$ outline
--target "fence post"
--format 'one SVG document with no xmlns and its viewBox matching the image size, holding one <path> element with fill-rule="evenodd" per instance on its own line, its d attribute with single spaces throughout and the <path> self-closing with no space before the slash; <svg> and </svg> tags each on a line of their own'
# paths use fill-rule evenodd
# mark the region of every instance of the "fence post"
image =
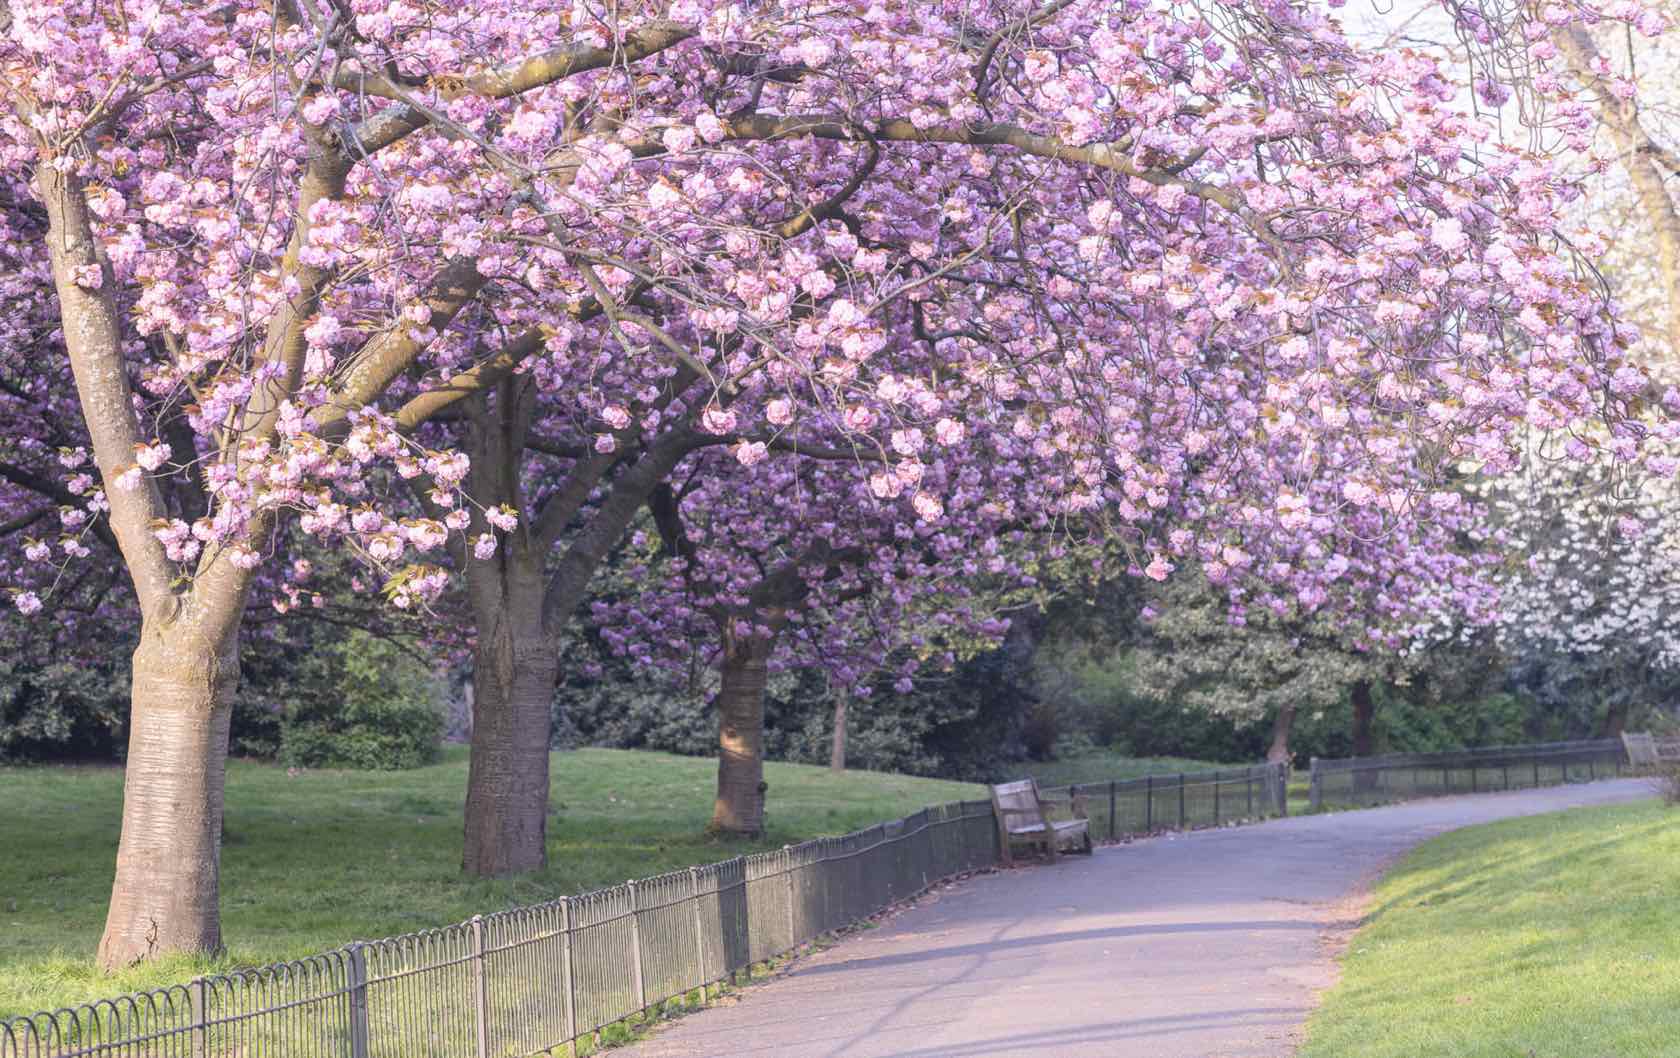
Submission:
<svg viewBox="0 0 1680 1058">
<path fill-rule="evenodd" d="M 647 1004 L 644 976 L 644 966 L 643 949 L 640 925 L 640 902 L 635 881 L 631 880 L 626 882 L 631 904 L 632 943 L 634 950 L 634 986 L 639 1011 L 645 1011 Z"/>
<path fill-rule="evenodd" d="M 1471 767 L 1471 792 L 1475 793 L 1479 792 L 1478 787 L 1478 776 L 1477 767 L 1472 760 Z"/>
<path fill-rule="evenodd" d="M 1221 776 L 1220 772 L 1216 769 L 1214 773 L 1214 786 L 1213 821 L 1215 826 L 1219 825 L 1221 821 L 1220 817 Z"/>
<path fill-rule="evenodd" d="M 201 976 L 194 979 L 188 987 L 191 1023 L 191 1037 L 190 1052 L 191 1058 L 205 1058 L 208 1051 L 208 1023 L 209 1019 L 208 982 Z"/>
<path fill-rule="evenodd" d="M 702 1003 L 706 1000 L 709 981 L 705 959 L 705 950 L 703 916 L 701 910 L 699 868 L 692 866 L 688 868 L 691 884 L 691 902 L 693 909 L 696 948 L 695 971 L 694 977 L 701 982 Z"/>
<path fill-rule="evenodd" d="M 1322 806 L 1322 776 L 1319 766 L 1319 759 L 1315 756 L 1310 758 L 1309 789 L 1309 809 L 1315 811 Z"/>
<path fill-rule="evenodd" d="M 571 1058 L 577 1058 L 577 1038 L 576 995 L 573 960 L 573 923 L 570 899 L 562 896 L 560 902 L 562 921 L 562 973 L 566 1002 L 566 1034 Z"/>
<path fill-rule="evenodd" d="M 1289 771 L 1289 764 L 1285 761 L 1276 764 L 1275 781 L 1275 801 L 1277 812 L 1280 817 L 1287 817 L 1288 813 L 1287 796 L 1287 787 Z"/>
<path fill-rule="evenodd" d="M 348 946 L 347 985 L 349 996 L 349 1030 L 351 1058 L 369 1058 L 369 1020 L 365 947 L 362 942 L 355 942 Z"/>
<path fill-rule="evenodd" d="M 1253 767 L 1251 766 L 1245 769 L 1245 793 L 1246 811 L 1245 818 L 1252 819 L 1254 814 L 1253 803 Z"/>
<path fill-rule="evenodd" d="M 793 874 L 791 851 L 791 846 L 783 845 L 782 856 L 786 881 L 787 907 L 787 920 L 789 936 L 788 949 L 793 948 L 797 943 L 797 937 L 795 929 L 795 884 Z M 924 886 L 926 881 L 926 872 L 924 867 Z"/>
<path fill-rule="evenodd" d="M 470 920 L 471 932 L 475 1007 L 476 1017 L 476 1058 L 489 1058 L 489 1004 L 483 916 L 476 915 Z"/>
<path fill-rule="evenodd" d="M 1152 775 L 1145 775 L 1146 810 L 1146 819 L 1145 834 L 1153 832 L 1153 788 Z"/>
<path fill-rule="evenodd" d="M 1186 824 L 1185 801 L 1185 773 L 1181 772 L 1178 775 L 1178 829 L 1183 830 Z"/>
<path fill-rule="evenodd" d="M 1117 838 L 1117 829 L 1116 810 L 1117 806 L 1116 797 L 1116 783 L 1111 780 L 1108 784 L 1109 830 L 1109 837 L 1111 841 Z"/>
<path fill-rule="evenodd" d="M 1539 788 L 1540 784 L 1539 759 L 1538 754 L 1531 755 L 1531 762 L 1533 770 L 1533 783 L 1535 789 Z"/>
</svg>

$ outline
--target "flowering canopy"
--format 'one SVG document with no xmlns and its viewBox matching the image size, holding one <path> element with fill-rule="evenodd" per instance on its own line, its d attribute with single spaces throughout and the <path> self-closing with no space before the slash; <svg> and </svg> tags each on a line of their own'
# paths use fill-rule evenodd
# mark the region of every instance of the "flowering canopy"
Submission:
<svg viewBox="0 0 1680 1058">
<path fill-rule="evenodd" d="M 904 690 L 923 663 L 945 668 L 980 641 L 995 641 L 1008 626 L 1001 611 L 1030 597 L 1045 555 L 1065 553 L 1071 545 L 1044 522 L 1031 528 L 1001 516 L 1001 506 L 988 498 L 1013 492 L 1029 474 L 1023 461 L 995 451 L 989 459 L 961 462 L 947 455 L 935 459 L 922 483 L 929 493 L 950 497 L 933 512 L 899 515 L 872 495 L 869 482 L 876 463 L 780 456 L 733 474 L 707 464 L 729 455 L 709 452 L 685 461 L 652 505 L 659 534 L 637 533 L 623 579 L 638 591 L 594 603 L 589 616 L 610 648 L 641 663 L 681 670 L 720 659 L 720 634 L 769 638 L 780 648 L 769 660 L 771 668 L 808 667 L 822 669 L 831 685 L 866 693 L 883 674 Z"/>
<path fill-rule="evenodd" d="M 601 454 L 687 416 L 751 463 L 772 438 L 844 430 L 890 457 L 870 487 L 925 514 L 947 501 L 922 485 L 923 448 L 1005 428 L 1033 448 L 1046 470 L 1021 501 L 1053 514 L 1099 510 L 1132 535 L 1145 570 L 1299 528 L 1330 536 L 1359 510 L 1406 518 L 1435 502 L 1427 484 L 1447 457 L 1509 467 L 1519 426 L 1564 430 L 1622 414 L 1646 386 L 1601 290 L 1558 226 L 1563 188 L 1547 162 L 1503 146 L 1454 106 L 1446 74 L 1420 54 L 1362 54 L 1318 11 L 1273 4 L 976 3 L 844 5 L 633 4 L 609 19 L 577 6 L 516 4 L 140 5 L 117 16 L 97 4 L 13 1 L 1 59 L 11 81 L 0 145 L 12 184 L 5 250 L 39 281 L 48 273 L 40 216 L 23 181 L 43 163 L 80 187 L 99 250 L 60 279 L 120 305 L 140 416 L 128 450 L 110 458 L 108 487 L 143 494 L 152 475 L 202 474 L 212 508 L 152 529 L 170 565 L 191 565 L 207 547 L 242 567 L 260 562 L 253 517 L 292 508 L 306 531 L 347 536 L 383 562 L 436 548 L 466 513 L 402 525 L 369 490 L 368 463 L 426 476 L 448 509 L 466 460 L 407 440 L 414 426 L 494 378 L 518 371 L 555 399 Z M 198 437 L 190 453 L 154 429 L 177 408 Z M 500 528 L 491 512 L 469 530 L 482 550 Z M 1619 456 L 1633 455 L 1631 430 L 1608 442 Z M 1311 579 L 1293 558 L 1279 576 Z"/>
</svg>

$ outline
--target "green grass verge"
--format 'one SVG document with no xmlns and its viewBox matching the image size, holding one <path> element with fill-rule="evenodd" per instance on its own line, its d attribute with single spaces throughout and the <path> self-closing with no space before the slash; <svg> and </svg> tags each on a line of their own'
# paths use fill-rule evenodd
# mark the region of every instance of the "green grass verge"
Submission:
<svg viewBox="0 0 1680 1058">
<path fill-rule="evenodd" d="M 1343 978 L 1310 1022 L 1302 1058 L 1657 1058 L 1680 1054 L 1680 812 L 1653 802 L 1585 809 L 1470 828 L 1427 842 L 1388 873 L 1376 889 L 1368 923 L 1356 934 L 1345 957 Z"/>
<path fill-rule="evenodd" d="M 1030 775 L 1038 781 L 1041 787 L 1055 787 L 1079 783 L 1139 778 L 1151 774 L 1171 774 L 1239 768 L 1244 765 L 1173 757 L 1138 758 L 1125 756 L 1106 750 L 1092 753 L 1065 757 L 1051 762 L 1022 764 L 1017 766 L 1023 775 Z"/>
<path fill-rule="evenodd" d="M 222 874 L 222 924 L 230 953 L 216 962 L 175 957 L 109 977 L 93 970 L 90 960 L 103 924 L 120 824 L 122 771 L 107 767 L 0 767 L 0 1017 L 188 979 L 197 973 L 302 956 L 341 945 L 455 922 L 472 916 L 818 836 L 844 833 L 936 803 L 985 796 L 984 787 L 896 775 L 768 763 L 768 836 L 754 844 L 720 842 L 704 835 L 716 782 L 714 760 L 592 748 L 553 756 L 548 870 L 512 880 L 466 880 L 459 870 L 467 754 L 457 747 L 436 766 L 404 772 L 307 771 L 293 778 L 276 766 L 236 761 L 229 766 Z"/>
</svg>

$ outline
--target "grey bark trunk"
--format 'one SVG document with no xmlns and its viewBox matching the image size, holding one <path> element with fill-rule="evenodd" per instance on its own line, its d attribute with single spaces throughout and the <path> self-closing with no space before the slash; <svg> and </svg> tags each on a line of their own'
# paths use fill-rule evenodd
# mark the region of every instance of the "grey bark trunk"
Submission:
<svg viewBox="0 0 1680 1058">
<path fill-rule="evenodd" d="M 167 952 L 213 953 L 222 947 L 219 920 L 219 857 L 231 702 L 239 674 L 236 636 L 229 634 L 222 643 L 207 644 L 195 627 L 172 626 L 161 632 L 146 628 L 133 659 L 131 730 L 126 768 L 122 829 L 107 923 L 98 948 L 98 965 L 107 970 L 120 969 Z"/>
<path fill-rule="evenodd" d="M 1607 705 L 1605 715 L 1598 733 L 1600 739 L 1618 739 L 1625 729 L 1631 705 L 1627 699 L 1623 698 Z"/>
<path fill-rule="evenodd" d="M 1353 756 L 1358 757 L 1367 757 L 1375 754 L 1374 714 L 1375 708 L 1371 683 L 1365 679 L 1354 683 L 1351 689 L 1351 699 L 1353 714 L 1352 739 Z"/>
<path fill-rule="evenodd" d="M 726 635 L 718 703 L 719 717 L 719 759 L 717 789 L 711 828 L 715 832 L 753 838 L 763 833 L 765 785 L 763 779 L 763 722 L 768 660 L 774 641 L 756 636 L 739 640 Z"/>
<path fill-rule="evenodd" d="M 1296 710 L 1294 705 L 1285 705 L 1280 707 L 1274 718 L 1271 741 L 1266 758 L 1268 763 L 1288 763 L 1291 759 L 1289 741 Z"/>
<path fill-rule="evenodd" d="M 843 772 L 846 767 L 847 721 L 848 695 L 843 691 L 836 694 L 834 709 L 830 767 L 834 772 Z"/>
<path fill-rule="evenodd" d="M 1374 715 L 1375 709 L 1371 683 L 1367 680 L 1358 680 L 1351 687 L 1351 700 L 1353 715 L 1352 738 L 1352 751 L 1356 758 L 1371 757 L 1375 752 Z M 1363 791 L 1375 788 L 1378 776 L 1376 771 L 1357 770 L 1352 774 L 1355 791 Z"/>
<path fill-rule="evenodd" d="M 552 706 L 558 671 L 558 650 L 542 629 L 541 577 L 514 573 L 504 581 L 507 590 L 487 590 L 482 583 L 473 594 L 479 638 L 474 657 L 469 774 L 465 813 L 463 871 L 474 876 L 493 877 L 541 869 L 545 866 Z M 494 576 L 497 570 L 483 569 L 475 573 Z"/>
</svg>

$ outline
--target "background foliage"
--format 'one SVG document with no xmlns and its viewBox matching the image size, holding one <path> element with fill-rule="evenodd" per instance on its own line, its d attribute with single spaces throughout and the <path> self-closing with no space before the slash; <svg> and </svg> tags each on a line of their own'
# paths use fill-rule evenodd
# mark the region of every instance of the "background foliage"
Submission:
<svg viewBox="0 0 1680 1058">
<path fill-rule="evenodd" d="M 907 693 L 882 680 L 848 707 L 848 763 L 852 768 L 979 781 L 1022 771 L 1023 764 L 1109 751 L 1128 757 L 1178 757 L 1218 761 L 1252 761 L 1264 756 L 1276 693 L 1262 693 L 1251 668 L 1180 660 L 1206 655 L 1221 634 L 1264 642 L 1267 630 L 1224 626 L 1209 607 L 1186 606 L 1149 621 L 1139 617 L 1146 598 L 1135 584 L 1120 583 L 1015 612 L 1006 642 L 942 672 L 925 670 Z M 407 768 L 433 761 L 443 737 L 465 740 L 465 669 L 442 667 L 416 652 L 400 627 L 375 627 L 379 634 L 302 613 L 255 622 L 233 713 L 233 754 L 305 767 Z M 1507 637 L 1487 634 L 1434 644 L 1375 684 L 1377 750 L 1428 752 L 1468 746 L 1593 736 L 1601 729 L 1610 704 L 1637 697 L 1630 728 L 1670 728 L 1678 687 L 1654 686 L 1650 672 L 1605 671 L 1600 656 L 1513 650 Z M 69 630 L 0 610 L 0 760 L 120 760 L 126 743 L 128 660 L 134 644 L 118 626 Z M 715 673 L 701 665 L 685 681 L 637 666 L 607 650 L 590 628 L 580 626 L 566 639 L 565 679 L 555 696 L 555 746 L 591 745 L 710 756 L 716 750 Z M 826 764 L 833 728 L 834 693 L 816 670 L 793 670 L 773 675 L 766 707 L 765 747 L 771 759 Z M 1295 759 L 1351 755 L 1352 710 L 1343 686 L 1315 697 L 1300 694 L 1291 745 Z M 1161 674 L 1201 671 L 1195 694 Z M 1197 624 L 1194 648 L 1172 640 Z M 1322 671 L 1348 659 L 1307 658 Z"/>
</svg>

